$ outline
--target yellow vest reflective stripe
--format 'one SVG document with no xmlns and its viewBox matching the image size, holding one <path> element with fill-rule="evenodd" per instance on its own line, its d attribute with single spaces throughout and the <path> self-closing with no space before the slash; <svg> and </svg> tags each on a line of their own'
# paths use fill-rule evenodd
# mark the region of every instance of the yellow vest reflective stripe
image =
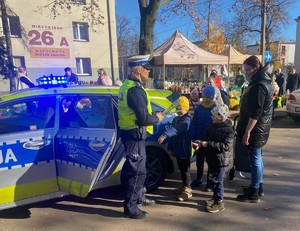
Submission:
<svg viewBox="0 0 300 231">
<path fill-rule="evenodd" d="M 137 118 L 134 112 L 128 105 L 127 98 L 127 94 L 129 89 L 136 86 L 136 82 L 131 80 L 126 79 L 122 85 L 119 90 L 118 101 L 118 108 L 119 124 L 120 128 L 124 130 L 128 130 L 136 128 L 138 128 L 138 126 L 136 123 Z M 149 96 L 146 90 L 142 87 L 142 88 L 145 92 L 147 99 L 147 105 L 148 113 L 152 115 L 152 110 Z M 153 126 L 147 126 L 147 132 L 151 134 L 153 134 Z"/>
</svg>

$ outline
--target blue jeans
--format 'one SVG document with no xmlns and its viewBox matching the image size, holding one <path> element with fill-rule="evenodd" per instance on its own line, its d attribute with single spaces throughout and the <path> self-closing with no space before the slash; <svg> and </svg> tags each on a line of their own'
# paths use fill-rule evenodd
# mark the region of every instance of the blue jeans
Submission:
<svg viewBox="0 0 300 231">
<path fill-rule="evenodd" d="M 258 148 L 251 148 L 250 151 L 249 156 L 250 154 L 251 170 L 251 186 L 258 189 L 261 182 L 262 184 L 263 180 L 263 175 L 264 167 L 262 157 L 262 148 L 260 147 Z"/>
</svg>

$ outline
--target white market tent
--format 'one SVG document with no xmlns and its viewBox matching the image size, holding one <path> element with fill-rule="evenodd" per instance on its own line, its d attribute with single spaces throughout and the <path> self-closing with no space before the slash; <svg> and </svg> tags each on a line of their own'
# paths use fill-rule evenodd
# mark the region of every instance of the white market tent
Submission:
<svg viewBox="0 0 300 231">
<path fill-rule="evenodd" d="M 220 55 L 224 55 L 228 57 L 228 63 L 231 64 L 237 64 L 242 65 L 245 59 L 247 59 L 250 55 L 243 54 L 238 51 L 231 45 L 230 45 L 220 53 L 222 54 Z"/>
<path fill-rule="evenodd" d="M 176 65 L 200 65 L 198 64 L 207 65 L 213 65 L 217 64 L 224 65 L 228 64 L 228 57 L 223 55 L 217 55 L 206 51 L 202 49 L 187 39 L 180 31 L 176 30 L 172 36 L 164 43 L 153 51 L 153 66 Z"/>
</svg>

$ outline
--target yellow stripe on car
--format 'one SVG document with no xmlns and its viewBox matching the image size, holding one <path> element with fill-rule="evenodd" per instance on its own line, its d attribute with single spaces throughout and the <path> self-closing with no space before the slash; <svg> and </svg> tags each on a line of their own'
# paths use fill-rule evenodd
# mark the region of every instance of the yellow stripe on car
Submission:
<svg viewBox="0 0 300 231">
<path fill-rule="evenodd" d="M 15 185 L 2 188 L 0 188 L 0 204 L 3 204 L 17 201 L 26 199 L 51 193 L 57 192 L 59 191 L 56 178 L 51 178 L 53 179 L 49 179 L 40 181 L 36 181 L 32 183 L 28 183 L 19 185 Z"/>
</svg>

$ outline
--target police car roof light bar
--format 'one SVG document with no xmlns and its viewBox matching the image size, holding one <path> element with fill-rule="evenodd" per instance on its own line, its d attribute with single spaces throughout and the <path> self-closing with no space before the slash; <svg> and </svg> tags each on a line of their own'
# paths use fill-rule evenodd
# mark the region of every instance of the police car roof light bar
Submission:
<svg viewBox="0 0 300 231">
<path fill-rule="evenodd" d="M 55 87 L 60 86 L 67 87 L 68 80 L 66 76 L 53 76 L 52 74 L 49 76 L 45 76 L 45 75 L 37 79 L 38 86 L 45 88 L 48 88 L 52 86 Z"/>
</svg>

